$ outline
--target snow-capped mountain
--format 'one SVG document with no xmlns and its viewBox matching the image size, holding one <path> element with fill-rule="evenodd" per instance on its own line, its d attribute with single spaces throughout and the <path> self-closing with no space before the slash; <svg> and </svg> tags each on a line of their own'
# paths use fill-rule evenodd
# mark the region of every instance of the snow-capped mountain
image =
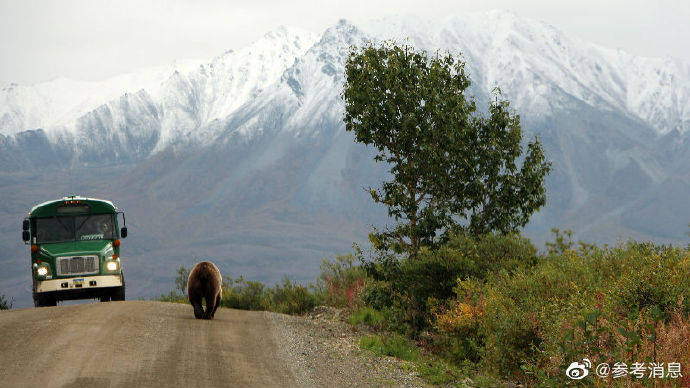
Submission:
<svg viewBox="0 0 690 388">
<path fill-rule="evenodd" d="M 661 133 L 676 129 L 683 132 L 690 127 L 690 65 L 669 59 L 635 57 L 619 50 L 608 49 L 571 37 L 544 23 L 518 17 L 504 10 L 450 17 L 441 21 L 427 21 L 414 18 L 388 18 L 369 23 L 361 30 L 352 26 L 363 42 L 393 39 L 432 51 L 440 49 L 463 54 L 475 80 L 486 93 L 498 85 L 521 114 L 537 117 L 552 114 L 555 103 L 553 93 L 557 90 L 594 106 L 621 111 L 650 125 Z M 9 85 L 0 91 L 0 134 L 9 135 L 26 130 L 41 128 L 51 135 L 63 132 L 74 134 L 79 130 L 78 120 L 103 105 L 114 104 L 123 95 L 145 92 L 162 116 L 158 150 L 181 137 L 196 135 L 196 131 L 217 119 L 222 119 L 277 80 L 299 58 L 319 40 L 316 34 L 292 28 L 279 28 L 251 45 L 237 51 L 230 51 L 206 63 L 196 62 L 179 63 L 115 77 L 101 82 L 72 81 L 63 78 L 31 86 Z M 343 56 L 332 62 L 334 73 L 343 63 Z M 348 49 L 331 45 L 331 51 Z"/>
<path fill-rule="evenodd" d="M 591 242 L 614 242 L 618 238 L 651 238 L 661 241 L 682 241 L 690 218 L 687 196 L 690 184 L 690 65 L 670 59 L 641 58 L 573 38 L 549 25 L 499 10 L 426 21 L 415 18 L 387 18 L 360 25 L 340 21 L 320 34 L 282 27 L 247 47 L 225 53 L 213 59 L 150 69 L 97 83 L 76 82 L 62 79 L 31 86 L 10 85 L 0 92 L 0 231 L 0 263 L 13 269 L 22 254 L 13 238 L 19 216 L 32 204 L 73 192 L 116 200 L 127 210 L 132 238 L 128 239 L 132 265 L 141 268 L 165 261 L 170 274 L 162 275 L 166 288 L 176 264 L 201 256 L 215 257 L 238 273 L 270 282 L 290 273 L 305 281 L 313 277 L 323 256 L 348 250 L 352 241 L 363 241 L 371 226 L 388 222 L 383 208 L 373 204 L 362 188 L 377 185 L 386 174 L 386 166 L 373 163 L 370 149 L 353 142 L 352 134 L 344 131 L 341 94 L 345 62 L 351 46 L 392 39 L 429 51 L 444 50 L 462 54 L 473 83 L 471 92 L 483 108 L 497 85 L 520 116 L 527 137 L 540 136 L 554 168 L 547 181 L 547 206 L 533 217 L 525 232 L 538 243 L 547 238 L 551 227 L 574 230 L 577 236 Z M 166 291 L 155 279 L 137 278 L 144 296 Z M 0 285 L 11 280 L 24 276 L 17 271 L 0 276 Z"/>
<path fill-rule="evenodd" d="M 507 10 L 450 17 L 442 21 L 420 21 L 416 19 L 385 19 L 373 22 L 367 28 L 374 36 L 393 37 L 400 41 L 408 38 L 413 45 L 433 51 L 439 49 L 462 53 L 474 74 L 473 81 L 481 83 L 486 92 L 496 86 L 500 87 L 523 115 L 538 116 L 551 114 L 560 101 L 553 101 L 554 90 L 558 90 L 593 106 L 624 112 L 649 124 L 662 133 L 675 129 L 682 132 L 690 128 L 690 65 L 670 59 L 636 57 L 619 50 L 609 49 L 572 37 L 545 23 L 518 17 Z"/>
<path fill-rule="evenodd" d="M 488 94 L 497 85 L 523 116 L 536 117 L 548 116 L 567 102 L 553 97 L 559 93 L 597 107 L 622 112 L 651 126 L 661 133 L 677 130 L 683 132 L 690 128 L 690 65 L 669 59 L 635 57 L 622 51 L 604 48 L 566 35 L 548 24 L 518 17 L 504 10 L 445 18 L 441 21 L 427 21 L 414 18 L 388 18 L 371 22 L 361 29 L 351 25 L 351 38 L 360 42 L 393 39 L 431 51 L 444 50 L 462 54 L 467 63 L 478 91 Z M 83 128 L 80 121 L 107 105 L 113 130 L 123 125 L 117 116 L 124 114 L 120 99 L 133 94 L 145 104 L 152 103 L 159 134 L 155 151 L 182 138 L 208 139 L 214 135 L 205 131 L 213 121 L 226 118 L 237 108 L 283 77 L 291 77 L 295 62 L 305 62 L 303 56 L 317 42 L 332 57 L 325 72 L 341 73 L 347 47 L 336 47 L 341 41 L 324 42 L 316 34 L 292 28 L 279 28 L 251 45 L 237 51 L 230 51 L 205 63 L 200 61 L 179 63 L 115 77 L 101 82 L 85 82 L 62 79 L 30 86 L 10 85 L 0 90 L 0 134 L 11 135 L 22 131 L 41 128 L 53 139 L 66 134 L 77 136 Z M 312 71 L 306 77 L 317 83 L 322 71 Z M 319 97 L 325 93 L 338 94 L 337 90 L 319 90 Z M 319 104 L 320 98 L 312 94 L 306 96 Z M 334 29 L 327 29 L 321 38 L 326 38 Z"/>
<path fill-rule="evenodd" d="M 0 90 L 0 134 L 9 135 L 26 130 L 41 128 L 52 131 L 58 130 L 65 127 L 70 128 L 74 123 L 76 119 L 110 101 L 118 98 L 128 92 L 132 92 L 142 89 L 149 90 L 156 89 L 175 71 L 179 69 L 186 71 L 197 66 L 197 61 L 183 61 L 174 63 L 169 66 L 163 66 L 141 70 L 133 73 L 120 75 L 106 80 L 95 82 L 78 81 L 62 78 L 33 85 L 25 85 L 11 84 Z"/>
<path fill-rule="evenodd" d="M 316 34 L 298 29 L 281 27 L 248 46 L 236 51 L 231 50 L 205 63 L 192 61 L 144 70 L 99 82 L 72 81 L 63 78 L 31 86 L 10 85 L 0 92 L 0 134 L 9 135 L 26 130 L 42 128 L 51 139 L 78 137 L 89 131 L 95 120 L 102 124 L 107 136 L 125 129 L 129 114 L 150 115 L 156 126 L 158 149 L 183 137 L 203 138 L 203 127 L 216 120 L 225 118 L 235 109 L 276 81 L 286 69 L 316 41 Z M 145 106 L 148 108 L 131 110 L 133 106 Z"/>
</svg>

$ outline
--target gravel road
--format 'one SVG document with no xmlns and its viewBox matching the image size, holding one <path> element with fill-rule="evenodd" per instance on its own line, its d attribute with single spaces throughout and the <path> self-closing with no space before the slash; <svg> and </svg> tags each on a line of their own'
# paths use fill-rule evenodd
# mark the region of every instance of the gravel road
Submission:
<svg viewBox="0 0 690 388">
<path fill-rule="evenodd" d="M 194 319 L 191 305 L 143 301 L 127 301 L 1 311 L 0 316 L 0 386 L 21 387 L 231 387 L 258 386 L 264 387 L 323 386 L 357 386 L 378 385 L 415 386 L 417 380 L 396 368 L 388 366 L 366 369 L 373 361 L 357 352 L 334 358 L 333 346 L 323 334 L 313 332 L 317 326 L 300 317 L 290 317 L 273 313 L 245 311 L 220 308 L 212 321 Z M 371 380 L 382 373 L 385 380 Z M 390 359 L 378 362 L 390 364 Z M 348 371 L 339 374 L 332 371 Z"/>
</svg>

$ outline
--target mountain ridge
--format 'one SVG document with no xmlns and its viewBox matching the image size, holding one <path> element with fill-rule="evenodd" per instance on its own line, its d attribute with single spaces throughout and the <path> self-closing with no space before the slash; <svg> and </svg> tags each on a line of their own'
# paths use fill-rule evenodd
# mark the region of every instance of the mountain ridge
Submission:
<svg viewBox="0 0 690 388">
<path fill-rule="evenodd" d="M 547 23 L 521 18 L 504 10 L 458 16 L 450 16 L 439 22 L 414 19 L 386 19 L 369 23 L 364 29 L 368 42 L 392 38 L 406 39 L 419 48 L 461 51 L 468 64 L 473 81 L 487 94 L 496 86 L 501 87 L 508 98 L 521 113 L 535 117 L 550 114 L 549 96 L 555 86 L 585 102 L 623 111 L 649 124 L 661 134 L 677 129 L 683 133 L 690 125 L 690 64 L 657 58 L 634 57 L 620 50 L 608 49 L 568 36 Z M 140 86 L 122 86 L 130 95 L 143 89 L 164 108 L 175 103 L 175 93 L 164 93 L 165 87 L 152 85 L 167 84 L 180 94 L 192 82 L 208 82 L 209 86 L 198 94 L 233 93 L 239 101 L 245 101 L 255 93 L 276 81 L 275 73 L 287 72 L 291 64 L 334 27 L 329 28 L 320 35 L 287 27 L 282 27 L 240 50 L 231 50 L 207 62 L 177 67 L 173 64 L 157 75 Z M 57 118 L 29 119 L 21 126 L 16 126 L 20 116 L 31 116 L 34 107 L 24 109 L 11 99 L 9 86 L 0 92 L 0 133 L 6 136 L 24 130 L 43 128 L 49 135 L 67 126 L 74 135 L 77 126 L 69 124 L 69 120 L 78 121 L 79 115 L 64 113 Z M 229 84 L 227 76 L 233 77 L 238 69 L 228 69 L 228 63 L 257 64 L 248 58 L 235 58 L 253 50 L 260 59 L 276 58 L 276 47 L 291 43 L 300 48 L 287 53 L 287 59 L 267 71 L 270 75 L 260 80 L 253 80 L 251 76 L 239 80 L 247 89 L 233 90 L 225 86 Z M 198 107 L 203 111 L 202 123 L 208 124 L 212 119 L 225 119 L 240 103 L 221 99 L 220 103 L 212 100 Z M 171 134 L 163 129 L 156 152 L 185 133 Z M 177 126 L 199 126 L 177 112 Z M 204 79 L 194 73 L 220 73 L 225 69 L 225 77 Z M 81 112 L 85 115 L 99 107 L 90 110 L 83 108 L 53 109 L 62 112 Z M 99 105 L 106 105 L 115 99 L 111 91 L 106 92 Z M 359 27 L 343 19 L 337 24 L 353 26 L 362 33 Z M 57 94 L 64 94 L 65 85 L 59 85 Z M 585 77 L 598 72 L 594 80 Z M 17 112 L 10 112 L 8 106 L 13 106 Z M 301 45 L 291 39 L 304 40 Z M 57 84 L 64 84 L 67 80 L 57 80 Z M 516 49 L 526 53 L 517 56 Z M 146 77 L 130 76 L 132 80 Z M 45 87 L 45 82 L 35 87 Z"/>
</svg>

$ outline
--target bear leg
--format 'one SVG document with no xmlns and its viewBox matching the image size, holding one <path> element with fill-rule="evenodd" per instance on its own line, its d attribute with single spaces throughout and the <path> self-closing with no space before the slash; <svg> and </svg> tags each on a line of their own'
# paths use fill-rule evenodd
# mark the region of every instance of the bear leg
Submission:
<svg viewBox="0 0 690 388">
<path fill-rule="evenodd" d="M 213 313 L 215 312 L 216 304 L 216 299 L 217 298 L 213 297 L 206 296 L 206 312 L 204 316 L 204 319 L 213 319 Z"/>
<path fill-rule="evenodd" d="M 202 305 L 200 304 L 195 304 L 194 307 L 194 314 L 196 319 L 200 319 L 204 318 L 204 310 Z"/>
<path fill-rule="evenodd" d="M 192 294 L 189 298 L 192 305 L 194 309 L 194 315 L 196 319 L 200 319 L 203 318 L 204 312 L 202 304 L 201 298 L 196 295 Z"/>
<path fill-rule="evenodd" d="M 221 298 L 220 294 L 216 296 L 216 299 L 215 304 L 212 310 L 210 310 L 210 318 L 208 319 L 213 319 L 216 311 L 218 308 L 221 302 Z"/>
</svg>

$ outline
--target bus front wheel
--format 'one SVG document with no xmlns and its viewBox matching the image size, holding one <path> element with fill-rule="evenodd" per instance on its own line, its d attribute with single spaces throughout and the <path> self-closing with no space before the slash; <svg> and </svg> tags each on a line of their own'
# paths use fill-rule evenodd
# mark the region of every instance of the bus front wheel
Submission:
<svg viewBox="0 0 690 388">
<path fill-rule="evenodd" d="M 117 287 L 110 297 L 111 302 L 112 301 L 124 301 L 125 299 L 125 286 L 123 285 L 124 286 Z"/>
<path fill-rule="evenodd" d="M 35 294 L 33 295 L 34 303 L 35 307 L 39 307 L 56 306 L 57 302 L 55 298 L 51 296 L 48 296 L 39 294 Z"/>
</svg>

